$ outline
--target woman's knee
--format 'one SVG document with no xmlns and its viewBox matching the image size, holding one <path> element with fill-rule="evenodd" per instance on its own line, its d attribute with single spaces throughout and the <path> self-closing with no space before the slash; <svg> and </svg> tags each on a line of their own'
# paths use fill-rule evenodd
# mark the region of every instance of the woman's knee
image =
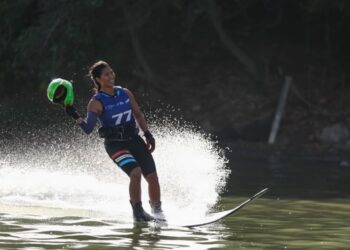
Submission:
<svg viewBox="0 0 350 250">
<path fill-rule="evenodd" d="M 140 167 L 138 167 L 134 168 L 131 172 L 130 171 L 129 178 L 133 180 L 141 179 L 141 176 L 142 172 Z"/>
<path fill-rule="evenodd" d="M 145 178 L 147 181 L 148 182 L 153 182 L 151 183 L 158 182 L 158 179 L 157 172 L 155 171 L 151 173 L 146 176 Z"/>
</svg>

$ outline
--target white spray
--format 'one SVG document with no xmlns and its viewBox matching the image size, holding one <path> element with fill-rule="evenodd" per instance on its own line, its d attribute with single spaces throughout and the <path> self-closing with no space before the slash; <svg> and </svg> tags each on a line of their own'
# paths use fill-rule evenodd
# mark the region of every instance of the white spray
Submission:
<svg viewBox="0 0 350 250">
<path fill-rule="evenodd" d="M 0 208 L 28 207 L 28 213 L 33 213 L 32 207 L 40 207 L 40 213 L 45 213 L 45 209 L 62 209 L 65 216 L 73 215 L 72 211 L 93 211 L 93 216 L 127 222 L 131 220 L 131 212 L 128 194 L 128 178 L 110 159 L 104 149 L 102 140 L 95 135 L 85 136 L 77 126 L 72 129 L 73 123 L 50 128 L 40 129 L 31 134 L 31 138 L 27 139 L 21 135 L 21 142 L 17 141 L 7 150 L 2 149 L 0 155 Z M 190 126 L 181 125 L 174 119 L 163 119 L 151 126 L 157 145 L 154 154 L 161 186 L 164 209 L 168 217 L 179 218 L 181 214 L 191 218 L 203 216 L 218 200 L 220 192 L 224 189 L 229 172 L 226 167 L 227 161 L 218 148 L 205 134 L 200 133 Z M 148 210 L 148 198 L 146 182 L 142 182 L 144 207 Z M 0 211 L 9 213 L 12 211 Z"/>
</svg>

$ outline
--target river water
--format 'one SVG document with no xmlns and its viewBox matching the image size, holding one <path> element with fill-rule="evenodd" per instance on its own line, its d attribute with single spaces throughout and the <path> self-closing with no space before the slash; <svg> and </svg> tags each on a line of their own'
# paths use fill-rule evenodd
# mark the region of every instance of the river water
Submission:
<svg viewBox="0 0 350 250">
<path fill-rule="evenodd" d="M 87 137 L 69 121 L 64 124 L 45 126 L 35 129 L 28 126 L 24 129 L 3 130 L 0 166 L 0 249 L 116 249 L 169 249 L 173 248 L 190 249 L 350 249 L 350 213 L 349 184 L 350 168 L 345 165 L 340 166 L 337 162 L 327 162 L 312 160 L 300 160 L 272 157 L 265 159 L 242 158 L 236 157 L 234 152 L 226 153 L 204 135 L 189 126 L 179 126 L 173 121 L 166 119 L 153 127 L 157 141 L 157 149 L 154 154 L 162 187 L 164 208 L 169 222 L 167 226 L 152 223 L 148 225 L 133 225 L 128 198 L 128 179 L 111 161 L 104 151 L 101 141 L 95 135 Z M 265 187 L 270 187 L 270 192 L 219 223 L 196 228 L 184 228 L 175 225 L 202 218 L 208 213 L 232 208 Z M 146 186 L 143 181 L 143 205 L 148 211 Z"/>
</svg>

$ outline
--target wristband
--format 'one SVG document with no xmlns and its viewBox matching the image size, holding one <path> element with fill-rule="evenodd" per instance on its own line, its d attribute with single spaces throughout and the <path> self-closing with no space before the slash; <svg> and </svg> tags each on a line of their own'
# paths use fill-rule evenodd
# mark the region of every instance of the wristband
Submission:
<svg viewBox="0 0 350 250">
<path fill-rule="evenodd" d="M 65 109 L 66 113 L 74 119 L 76 120 L 81 117 L 81 116 L 73 106 L 66 106 Z"/>
<path fill-rule="evenodd" d="M 146 139 L 153 139 L 153 136 L 149 130 L 148 130 L 144 132 L 144 137 L 145 135 Z"/>
</svg>

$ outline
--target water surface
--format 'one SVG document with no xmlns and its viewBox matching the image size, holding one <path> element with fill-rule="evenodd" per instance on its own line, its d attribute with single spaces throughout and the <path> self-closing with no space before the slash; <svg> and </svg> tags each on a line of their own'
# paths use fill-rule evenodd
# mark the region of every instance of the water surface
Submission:
<svg viewBox="0 0 350 250">
<path fill-rule="evenodd" d="M 348 249 L 350 244 L 350 233 L 349 200 L 333 199 L 319 201 L 301 200 L 278 200 L 261 198 L 237 213 L 221 222 L 197 228 L 181 228 L 172 226 L 162 227 L 155 224 L 145 225 L 135 225 L 114 220 L 103 220 L 94 218 L 95 214 L 83 211 L 35 208 L 13 207 L 0 206 L 0 248 L 5 249 L 15 249 L 19 248 L 36 249 L 112 249 L 116 247 L 128 249 L 168 249 L 178 247 L 190 249 Z M 239 198 L 225 197 L 220 204 L 222 209 L 231 207 L 242 201 L 243 197 Z M 27 213 L 34 213 L 37 215 L 24 215 Z M 79 217 L 79 213 L 84 215 L 89 217 Z M 13 210 L 10 214 L 3 211 Z"/>
<path fill-rule="evenodd" d="M 68 123 L 51 125 L 40 129 L 30 125 L 14 130 L 3 131 L 2 143 L 0 147 L 0 249 L 116 249 L 170 249 L 174 248 L 191 249 L 350 249 L 350 219 L 349 188 L 350 168 L 333 162 L 311 161 L 303 159 L 289 159 L 278 157 L 269 157 L 265 159 L 237 158 L 233 152 L 225 157 L 222 150 L 202 134 L 188 127 L 179 127 L 168 121 L 163 121 L 160 125 L 154 124 L 152 129 L 157 140 L 157 149 L 154 155 L 162 187 L 164 207 L 171 225 L 161 226 L 156 224 L 136 225 L 132 223 L 131 210 L 128 201 L 128 179 L 108 158 L 99 139 L 95 136 L 86 137 L 75 127 Z M 267 186 L 271 190 L 261 198 L 221 222 L 197 228 L 185 228 L 172 226 L 178 222 L 201 218 L 209 211 L 219 211 L 232 208 Z M 147 189 L 143 181 L 143 201 L 147 210 Z"/>
</svg>

